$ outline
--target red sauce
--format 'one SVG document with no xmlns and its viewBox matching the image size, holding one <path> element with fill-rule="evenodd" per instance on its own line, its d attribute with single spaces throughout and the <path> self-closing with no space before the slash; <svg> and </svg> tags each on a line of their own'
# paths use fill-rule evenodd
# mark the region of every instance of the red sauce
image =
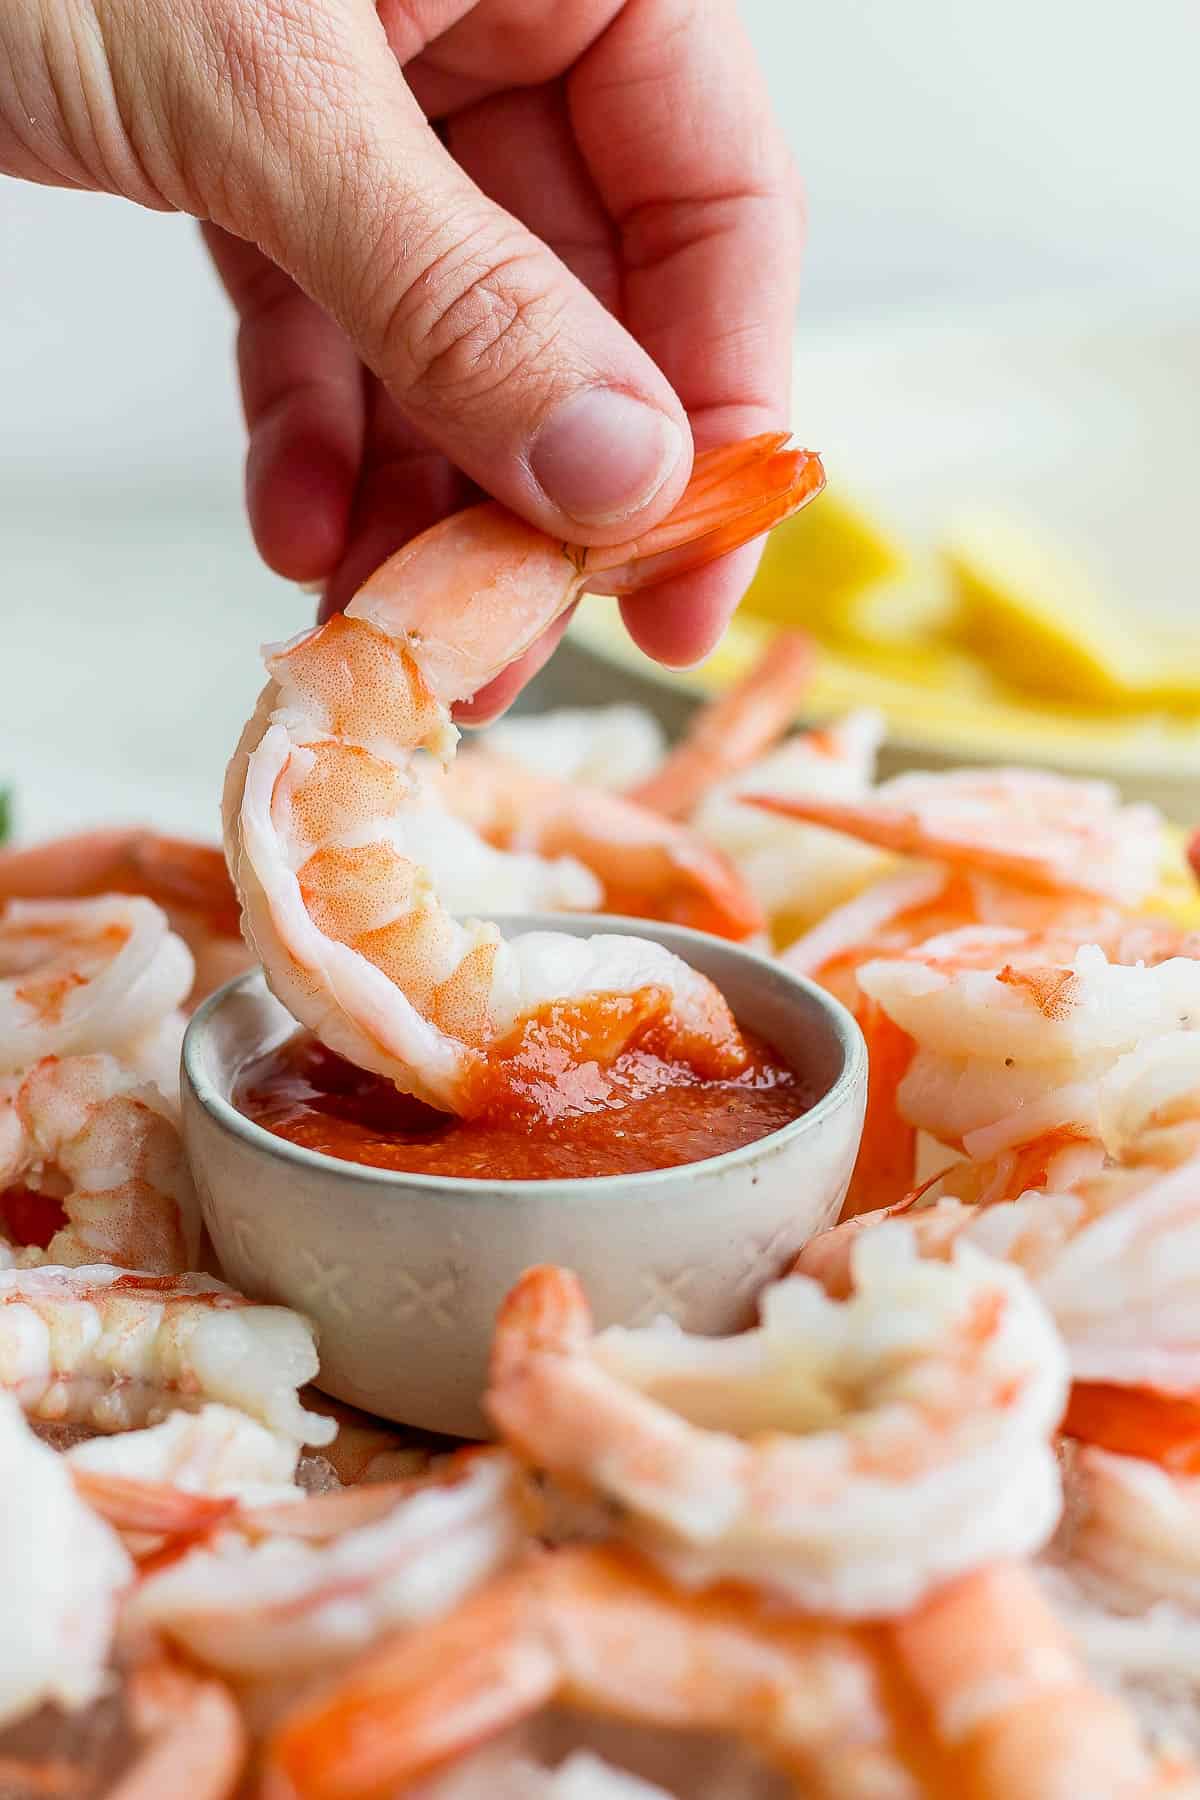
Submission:
<svg viewBox="0 0 1200 1800">
<path fill-rule="evenodd" d="M 0 1191 L 0 1223 L 8 1240 L 19 1247 L 35 1247 L 45 1251 L 55 1234 L 68 1222 L 59 1198 L 20 1184 Z"/>
<path fill-rule="evenodd" d="M 737 1074 L 704 1074 L 641 1043 L 604 1068 L 595 1062 L 543 1069 L 540 1083 L 531 1071 L 524 1094 L 510 1089 L 506 1103 L 479 1117 L 460 1120 L 399 1093 L 385 1078 L 360 1070 L 326 1049 L 310 1034 L 302 1031 L 242 1071 L 233 1099 L 242 1114 L 288 1141 L 344 1160 L 391 1170 L 490 1180 L 559 1179 L 627 1174 L 694 1163 L 759 1140 L 807 1111 L 818 1097 L 763 1040 L 743 1032 L 748 1058 Z"/>
</svg>

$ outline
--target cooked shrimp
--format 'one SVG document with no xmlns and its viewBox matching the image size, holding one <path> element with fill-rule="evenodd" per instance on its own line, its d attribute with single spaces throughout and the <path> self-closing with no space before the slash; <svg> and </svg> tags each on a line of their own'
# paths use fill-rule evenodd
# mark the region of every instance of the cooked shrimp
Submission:
<svg viewBox="0 0 1200 1800">
<path fill-rule="evenodd" d="M 553 1769 L 507 1750 L 488 1747 L 414 1792 L 411 1800 L 672 1800 L 666 1788 L 647 1782 L 584 1751 L 574 1753 Z"/>
<path fill-rule="evenodd" d="M 483 836 L 483 808 L 489 804 L 489 790 L 494 790 L 494 804 L 503 792 L 506 778 L 492 767 L 495 759 L 484 752 L 472 752 L 469 760 L 479 779 L 478 795 L 467 775 L 452 781 L 427 778 L 424 803 L 406 819 L 406 847 L 411 859 L 422 866 L 448 912 L 468 915 L 485 907 L 493 912 L 594 911 L 603 905 L 603 887 L 593 872 L 576 856 L 511 847 Z M 532 779 L 514 767 L 517 788 Z M 456 761 L 445 774 L 457 777 L 460 762 Z"/>
<path fill-rule="evenodd" d="M 744 1589 L 687 1595 L 625 1552 L 607 1549 L 566 1549 L 497 1578 L 436 1624 L 369 1653 L 331 1690 L 294 1710 L 269 1739 L 266 1758 L 268 1800 L 359 1800 L 400 1791 L 486 1739 L 557 1701 L 634 1723 L 729 1734 L 775 1765 L 805 1780 L 804 1794 L 868 1793 L 905 1800 L 915 1794 L 903 1753 L 895 1744 L 887 1679 L 869 1636 L 765 1607 Z"/>
<path fill-rule="evenodd" d="M 14 1260 L 19 1266 L 112 1264 L 157 1275 L 180 1273 L 194 1265 L 199 1247 L 200 1215 L 179 1131 L 156 1088 L 146 1085 L 110 1055 L 47 1057 L 32 1069 L 9 1100 L 0 1099 L 5 1116 L 0 1126 L 0 1247 L 6 1237 L 24 1246 Z"/>
<path fill-rule="evenodd" d="M 1099 1091 L 1100 1133 L 1110 1153 L 1123 1164 L 1168 1168 L 1200 1152 L 1200 1033 L 1186 1031 L 1169 1032 L 1146 1042 L 1118 1061 L 1102 1082 Z"/>
<path fill-rule="evenodd" d="M 853 1252 L 856 1293 L 846 1302 L 830 1301 L 813 1280 L 792 1278 L 765 1291 L 760 1328 L 726 1340 L 699 1339 L 664 1327 L 591 1333 L 591 1315 L 577 1282 L 561 1269 L 532 1270 L 514 1289 L 499 1314 L 487 1408 L 500 1433 L 526 1460 L 566 1485 L 612 1502 L 622 1531 L 686 1582 L 748 1578 L 809 1607 L 854 1617 L 901 1611 L 939 1581 L 998 1554 L 1021 1554 L 1041 1545 L 1053 1528 L 1059 1508 L 1058 1477 L 1048 1442 L 1066 1401 L 1066 1363 L 1052 1327 L 1020 1276 L 969 1253 L 948 1270 L 917 1259 L 908 1228 L 900 1223 L 860 1237 Z"/>
<path fill-rule="evenodd" d="M 247 1300 L 223 1283 L 196 1274 L 157 1278 L 101 1266 L 68 1270 L 53 1268 L 0 1272 L 0 1389 L 12 1393 L 31 1416 L 44 1420 L 81 1422 L 106 1433 L 157 1422 L 177 1408 L 195 1410 L 211 1399 L 234 1407 L 298 1442 L 328 1443 L 337 1426 L 301 1408 L 296 1390 L 315 1375 L 318 1367 L 312 1328 L 299 1314 Z"/>
<path fill-rule="evenodd" d="M 303 1499 L 295 1478 L 300 1446 L 293 1436 L 274 1431 L 239 1410 L 211 1402 L 193 1413 L 177 1411 L 155 1426 L 92 1438 L 65 1451 L 65 1460 L 74 1473 L 140 1483 L 166 1484 L 184 1492 L 234 1499 L 244 1506 L 278 1504 Z"/>
<path fill-rule="evenodd" d="M 1169 1752 L 1156 1754 L 1146 1744 L 1129 1707 L 1092 1684 L 1073 1642 L 1027 1569 L 1000 1563 L 942 1588 L 891 1627 L 888 1635 L 948 1767 L 933 1792 L 979 1800 L 1072 1800 L 1104 1796 L 1106 1800 L 1195 1800 L 1200 1793 L 1200 1775 L 1187 1757 Z"/>
<path fill-rule="evenodd" d="M 745 794 L 766 786 L 775 792 L 854 797 L 868 790 L 885 724 L 878 714 L 861 710 L 822 728 L 791 737 L 767 756 L 702 795 L 691 818 L 692 827 L 730 859 L 768 913 L 776 943 L 788 943 L 802 930 L 861 890 L 887 867 L 888 859 L 840 834 L 784 820 L 743 803 Z"/>
<path fill-rule="evenodd" d="M 1145 1461 L 1076 1444 L 1065 1462 L 1070 1508 L 1041 1569 L 1041 1582 L 1070 1627 L 1098 1678 L 1121 1693 L 1157 1739 L 1200 1746 L 1200 1480 L 1176 1475 Z"/>
<path fill-rule="evenodd" d="M 144 1743 L 133 1764 L 108 1791 L 106 1800 L 164 1800 L 164 1796 L 187 1794 L 187 1800 L 231 1800 L 237 1790 L 248 1750 L 247 1734 L 232 1696 L 221 1684 L 201 1678 L 178 1663 L 160 1657 L 132 1671 L 127 1684 L 126 1703 L 132 1726 Z"/>
<path fill-rule="evenodd" d="M 1115 789 L 1107 783 L 1070 778 L 1040 770 L 991 768 L 906 773 L 880 785 L 871 796 L 858 800 L 831 799 L 819 794 L 781 795 L 763 791 L 745 798 L 766 810 L 843 832 L 880 848 L 979 872 L 988 872 L 1027 889 L 1094 895 L 1132 906 L 1144 901 L 1156 887 L 1166 852 L 1166 834 L 1161 815 L 1152 806 L 1122 805 Z"/>
<path fill-rule="evenodd" d="M 1167 1600 L 1182 1613 L 1200 1619 L 1200 1477 L 1173 1474 L 1152 1462 L 1081 1445 L 1071 1463 L 1074 1520 L 1069 1539 L 1070 1560 L 1086 1569 L 1099 1590 L 1131 1612 Z M 1195 1680 L 1200 1681 L 1200 1665 L 1194 1665 Z"/>
<path fill-rule="evenodd" d="M 915 1047 L 912 1039 L 873 1001 L 860 996 L 855 1012 L 868 1052 L 868 1090 L 862 1135 L 842 1209 L 843 1219 L 893 1204 L 910 1191 L 915 1177 L 917 1146 L 916 1130 L 903 1115 L 898 1104 L 899 1089 L 912 1061 Z"/>
<path fill-rule="evenodd" d="M 132 1566 L 114 1533 L 77 1496 L 68 1467 L 56 1453 L 35 1439 L 12 1398 L 0 1393 L 0 1589 L 0 1724 L 9 1724 L 49 1699 L 74 1708 L 93 1700 L 102 1689 L 120 1594 L 132 1580 Z"/>
<path fill-rule="evenodd" d="M 433 1621 L 515 1556 L 525 1539 L 512 1462 L 496 1452 L 456 1458 L 437 1479 L 422 1485 L 388 1484 L 240 1515 L 231 1528 L 144 1578 L 125 1609 L 123 1628 L 133 1638 L 148 1629 L 165 1636 L 194 1660 L 232 1679 L 275 1679 L 331 1669 L 388 1632 Z"/>
<path fill-rule="evenodd" d="M 563 707 L 525 716 L 506 715 L 482 733 L 482 744 L 535 774 L 550 771 L 565 781 L 608 790 L 628 790 L 659 767 L 666 752 L 665 734 L 654 715 L 641 706 L 620 703 L 606 706 Z"/>
<path fill-rule="evenodd" d="M 1158 1460 L 1180 1472 L 1200 1472 L 1200 1332 L 1197 1328 L 1200 1265 L 1195 1261 L 1200 1156 L 1161 1171 L 1149 1167 L 1107 1168 L 1078 1180 L 1069 1192 L 1027 1192 L 1020 1198 L 976 1206 L 945 1198 L 923 1210 L 919 1198 L 903 1214 L 922 1257 L 952 1257 L 964 1244 L 1022 1269 L 1063 1337 L 1073 1383 L 1063 1431 L 1119 1452 Z M 856 1260 L 875 1235 L 895 1230 L 891 1215 L 863 1216 L 812 1241 L 796 1261 L 832 1294 L 854 1289 Z"/>
<path fill-rule="evenodd" d="M 0 1072 L 20 1072 L 45 1056 L 105 1050 L 118 1052 L 156 1030 L 178 1006 L 192 983 L 193 963 L 185 944 L 171 933 L 164 913 L 150 901 L 133 896 L 86 900 L 9 902 L 0 913 Z"/>
<path fill-rule="evenodd" d="M 899 1109 L 910 1124 L 983 1158 L 1068 1125 L 1096 1135 L 1099 1079 L 1120 1057 L 1156 1035 L 1200 1027 L 1200 962 L 1178 957 L 1151 968 L 1110 963 L 1100 947 L 1085 945 L 1064 963 L 1049 960 L 1044 942 L 998 927 L 980 927 L 932 939 L 902 956 L 868 963 L 858 970 L 858 984 L 917 1045 L 914 1059 L 898 1090 Z"/>
<path fill-rule="evenodd" d="M 238 902 L 220 847 L 192 840 L 166 837 L 146 829 L 109 828 L 19 848 L 0 849 L 0 898 L 38 899 L 86 898 L 120 894 L 145 896 L 163 909 L 173 930 L 189 946 L 196 964 L 188 1001 L 191 1005 L 250 966 L 250 955 L 240 933 Z"/>
<path fill-rule="evenodd" d="M 251 941 L 280 1000 L 332 1049 L 447 1111 L 474 1111 L 489 1101 L 488 1067 L 545 1008 L 566 1009 L 582 1037 L 580 1059 L 609 1060 L 654 1025 L 674 1054 L 718 1068 L 738 1068 L 745 1054 L 728 1009 L 710 983 L 660 947 L 620 935 L 583 939 L 542 932 L 503 941 L 494 925 L 454 921 L 409 845 L 409 821 L 421 813 L 419 751 L 449 760 L 455 739 L 449 710 L 509 663 L 588 586 L 621 593 L 708 560 L 767 529 L 818 492 L 823 479 L 818 460 L 771 437 L 699 457 L 686 496 L 668 521 L 636 543 L 609 550 L 578 550 L 556 544 L 492 503 L 457 514 L 410 543 L 371 577 L 342 615 L 267 656 L 271 679 L 229 768 L 224 809 L 227 851 Z"/>
<path fill-rule="evenodd" d="M 619 1550 L 576 1548 L 498 1578 L 433 1628 L 367 1654 L 334 1688 L 297 1708 L 274 1732 L 265 1754 L 267 1800 L 366 1800 L 398 1792 L 556 1702 L 639 1725 L 727 1734 L 795 1781 L 797 1797 L 874 1796 L 886 1800 L 1046 1800 L 1105 1795 L 1107 1800 L 1196 1800 L 1196 1771 L 1180 1758 L 1153 1756 L 1124 1706 L 1093 1688 L 1067 1637 L 1024 1569 L 1003 1564 L 953 1583 L 896 1624 L 869 1629 L 804 1618 L 734 1586 L 687 1594 Z M 451 1800 L 465 1790 L 439 1783 L 416 1790 L 434 1800 Z"/>
<path fill-rule="evenodd" d="M 671 819 L 685 820 L 715 784 L 729 778 L 764 756 L 793 725 L 813 672 L 814 648 L 811 638 L 797 631 L 775 633 L 747 674 L 728 691 L 701 709 L 691 722 L 684 737 L 652 774 L 629 789 L 629 798 Z"/>
<path fill-rule="evenodd" d="M 761 932 L 766 921 L 752 894 L 725 858 L 694 832 L 618 794 L 580 787 L 547 774 L 535 774 L 493 752 L 472 749 L 459 756 L 449 769 L 442 793 L 446 804 L 487 840 L 511 852 L 534 853 L 538 858 L 584 866 L 600 886 L 582 903 L 617 915 L 664 920 L 739 941 Z"/>
</svg>

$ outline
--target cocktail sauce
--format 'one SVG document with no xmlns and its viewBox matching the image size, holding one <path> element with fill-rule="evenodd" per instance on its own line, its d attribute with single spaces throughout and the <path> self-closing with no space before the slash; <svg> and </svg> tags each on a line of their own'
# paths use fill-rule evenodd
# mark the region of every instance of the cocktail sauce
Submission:
<svg viewBox="0 0 1200 1800">
<path fill-rule="evenodd" d="M 349 1064 L 301 1031 L 244 1069 L 234 1093 L 235 1106 L 246 1116 L 283 1139 L 340 1159 L 389 1170 L 494 1181 L 612 1176 L 687 1165 L 748 1144 L 776 1131 L 809 1109 L 817 1096 L 766 1042 L 744 1031 L 748 1060 L 739 1073 L 713 1076 L 643 1047 L 628 1050 L 605 1068 L 594 1062 L 556 1072 L 548 1101 L 545 1082 L 531 1100 L 532 1082 L 476 1118 L 463 1119 L 436 1110 L 397 1091 L 390 1081 Z"/>
</svg>

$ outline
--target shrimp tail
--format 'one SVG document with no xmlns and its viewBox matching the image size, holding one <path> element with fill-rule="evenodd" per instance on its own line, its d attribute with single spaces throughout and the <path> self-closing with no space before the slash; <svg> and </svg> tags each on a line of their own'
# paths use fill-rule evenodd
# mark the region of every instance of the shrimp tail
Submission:
<svg viewBox="0 0 1200 1800">
<path fill-rule="evenodd" d="M 330 1691 L 288 1713 L 267 1742 L 265 1760 L 266 1793 L 296 1800 L 359 1800 L 367 1794 L 382 1796 L 424 1775 L 440 1763 L 536 1711 L 552 1697 L 562 1679 L 559 1660 L 539 1614 L 540 1589 L 528 1570 L 520 1570 L 486 1587 L 417 1637 L 408 1632 L 369 1651 Z"/>
<path fill-rule="evenodd" d="M 234 1498 L 196 1494 L 165 1483 L 104 1474 L 79 1468 L 72 1471 L 76 1490 L 95 1512 L 118 1530 L 156 1534 L 202 1535 L 238 1509 Z"/>
<path fill-rule="evenodd" d="M 499 1310 L 493 1338 L 490 1371 L 492 1388 L 500 1387 L 531 1354 L 538 1351 L 566 1353 L 586 1345 L 593 1331 L 592 1313 L 581 1284 L 573 1272 L 551 1265 L 542 1265 L 527 1269 L 504 1299 Z"/>
<path fill-rule="evenodd" d="M 690 482 L 676 507 L 663 522 L 627 544 L 578 551 L 585 589 L 611 594 L 631 593 L 713 561 L 760 536 L 815 498 L 825 486 L 825 473 L 817 454 L 803 449 L 786 449 L 786 433 L 770 433 L 697 455 Z"/>
<path fill-rule="evenodd" d="M 628 792 L 626 797 L 671 819 L 686 819 L 698 805 L 710 787 L 764 756 L 794 723 L 803 696 L 812 681 L 815 645 L 806 632 L 775 632 L 741 681 L 699 712 L 684 738 L 651 775 Z"/>
</svg>

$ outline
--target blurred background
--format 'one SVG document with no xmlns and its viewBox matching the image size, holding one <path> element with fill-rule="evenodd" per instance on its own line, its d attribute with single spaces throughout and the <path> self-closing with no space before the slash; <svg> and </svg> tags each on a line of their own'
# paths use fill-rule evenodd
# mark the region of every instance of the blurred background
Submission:
<svg viewBox="0 0 1200 1800">
<path fill-rule="evenodd" d="M 832 560 L 825 700 L 881 699 L 900 740 L 964 754 L 962 716 L 995 701 L 1006 752 L 1024 739 L 1050 757 L 1046 713 L 1059 707 L 1075 733 L 1062 758 L 1125 768 L 1188 811 L 1199 771 L 1200 648 L 1189 652 L 1195 591 L 1197 306 L 1200 301 L 1200 115 L 1194 101 L 1200 22 L 1195 0 L 1150 0 L 1135 12 L 1069 0 L 1014 0 L 993 9 L 949 0 L 799 7 L 791 0 L 742 0 L 809 190 L 811 229 L 798 341 L 796 431 L 825 451 L 847 514 L 829 514 L 821 553 Z M 96 817 L 148 818 L 166 827 L 212 832 L 219 772 L 257 685 L 255 645 L 306 624 L 313 602 L 258 567 L 240 516 L 241 430 L 233 375 L 231 322 L 190 222 L 141 212 L 123 202 L 5 182 L 0 188 L 0 540 L 5 589 L 0 782 L 12 779 L 20 828 L 33 836 Z M 544 692 L 644 681 L 602 625 L 588 625 Z M 1030 640 L 1067 672 L 1038 696 L 1003 686 L 1027 660 Z M 1156 610 L 1166 635 L 1125 693 L 1122 672 L 1140 653 L 1141 623 Z M 843 572 L 864 555 L 878 577 L 867 598 Z M 939 696 L 958 692 L 958 728 L 930 722 Z M 776 570 L 764 610 L 788 606 L 786 571 Z M 1061 586 L 1070 630 L 1046 620 Z"/>
</svg>

